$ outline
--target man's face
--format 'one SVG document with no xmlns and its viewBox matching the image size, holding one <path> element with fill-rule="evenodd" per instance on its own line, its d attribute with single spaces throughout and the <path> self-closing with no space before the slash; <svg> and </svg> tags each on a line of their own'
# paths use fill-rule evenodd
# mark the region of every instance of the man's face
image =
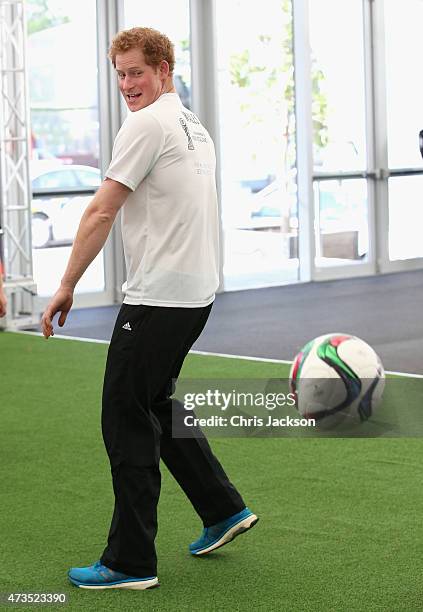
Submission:
<svg viewBox="0 0 423 612">
<path fill-rule="evenodd" d="M 119 88 L 125 100 L 130 111 L 134 112 L 146 107 L 156 101 L 163 92 L 165 87 L 165 82 L 168 75 L 168 63 L 163 61 L 160 67 L 155 68 L 146 64 L 144 58 L 142 51 L 138 49 L 131 49 L 123 53 L 116 55 L 115 60 L 116 69 L 118 77 Z"/>
</svg>

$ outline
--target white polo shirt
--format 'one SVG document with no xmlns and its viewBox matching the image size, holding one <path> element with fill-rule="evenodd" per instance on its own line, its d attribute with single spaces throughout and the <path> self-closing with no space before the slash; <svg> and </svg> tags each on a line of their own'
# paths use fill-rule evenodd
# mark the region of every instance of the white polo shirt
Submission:
<svg viewBox="0 0 423 612">
<path fill-rule="evenodd" d="M 194 114 L 183 106 L 177 93 L 167 93 L 161 95 L 154 103 L 138 111 L 129 113 L 115 139 L 111 162 L 105 176 L 128 186 L 132 191 L 122 207 L 122 231 L 127 273 L 127 280 L 122 289 L 125 294 L 124 304 L 178 307 L 203 307 L 213 302 L 218 284 L 218 211 L 215 178 L 216 163 L 214 145 L 208 133 Z"/>
</svg>

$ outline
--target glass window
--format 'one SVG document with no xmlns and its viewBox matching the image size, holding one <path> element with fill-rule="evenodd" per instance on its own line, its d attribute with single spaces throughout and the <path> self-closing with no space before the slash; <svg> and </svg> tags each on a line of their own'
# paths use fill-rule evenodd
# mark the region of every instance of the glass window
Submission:
<svg viewBox="0 0 423 612">
<path fill-rule="evenodd" d="M 314 0 L 309 3 L 310 17 L 310 39 L 312 59 L 312 93 L 314 166 L 316 172 L 335 172 L 366 169 L 365 104 L 365 93 L 362 1 L 336 2 L 332 0 Z"/>
<path fill-rule="evenodd" d="M 423 167 L 418 145 L 418 133 L 423 127 L 423 83 L 419 69 L 419 59 L 421 52 L 421 47 L 423 15 L 423 0 L 405 0 L 400 3 L 396 0 L 385 0 L 385 29 L 387 117 L 388 162 L 390 168 Z"/>
<path fill-rule="evenodd" d="M 266 0 L 266 11 L 257 10 L 257 5 L 239 0 L 217 0 L 217 29 L 219 114 L 221 150 L 222 211 L 224 235 L 224 267 L 225 289 L 236 289 L 280 284 L 298 279 L 297 236 L 295 118 L 292 42 L 292 9 L 290 1 Z"/>
<path fill-rule="evenodd" d="M 96 0 L 27 0 L 26 5 L 31 138 L 31 150 L 30 169 L 32 189 L 61 190 L 96 186 L 100 183 L 99 158 L 99 135 L 97 61 Z M 92 197 L 64 195 L 60 197 L 34 197 L 32 201 L 32 236 L 34 276 L 40 296 L 48 296 L 57 289 L 66 266 L 80 219 Z M 100 253 L 77 286 L 77 292 L 104 291 L 104 255 Z"/>
<path fill-rule="evenodd" d="M 348 179 L 344 180 L 320 180 L 314 182 L 315 221 L 316 239 L 316 266 L 322 266 L 351 263 L 365 259 L 368 252 L 369 242 L 367 215 L 367 183 L 365 179 Z"/>
<path fill-rule="evenodd" d="M 59 189 L 77 187 L 78 183 L 76 175 L 72 170 L 66 171 L 53 171 L 47 172 L 32 181 L 32 189 L 45 189 L 49 188 L 54 189 Z"/>
<path fill-rule="evenodd" d="M 391 177 L 388 182 L 389 188 L 389 260 L 403 260 L 412 258 L 423 257 L 422 230 L 421 226 L 423 199 L 423 176 L 409 176 Z"/>
<path fill-rule="evenodd" d="M 74 168 L 74 172 L 79 186 L 87 186 L 98 187 L 101 183 L 101 176 L 100 171 L 96 171 L 94 168 L 92 171 L 82 170 Z"/>
<path fill-rule="evenodd" d="M 152 3 L 145 2 L 141 3 L 137 0 L 124 0 L 124 13 L 125 29 L 136 27 L 150 27 L 158 30 L 166 34 L 175 46 L 175 59 L 174 84 L 184 106 L 191 109 L 191 76 L 190 53 L 190 23 L 189 0 L 174 0 L 170 2 L 166 0 L 157 0 Z"/>
<path fill-rule="evenodd" d="M 82 164 L 95 167 L 99 167 L 99 134 L 97 69 L 96 0 L 74 0 L 70 3 L 63 0 L 27 0 L 28 55 L 32 160 L 55 159 L 68 164 Z"/>
<path fill-rule="evenodd" d="M 312 101 L 314 168 L 315 173 L 340 174 L 353 171 L 364 170 L 367 166 L 365 100 L 365 77 L 363 27 L 363 9 L 361 0 L 352 0 L 348 2 L 334 2 L 330 0 L 315 0 L 310 3 L 310 34 L 312 69 Z M 366 260 L 368 251 L 368 218 L 367 185 L 364 179 L 315 181 L 315 237 L 317 266 L 340 265 Z"/>
<path fill-rule="evenodd" d="M 422 168 L 422 161 L 418 144 L 418 133 L 423 127 L 423 84 L 421 78 L 417 77 L 412 68 L 421 52 L 421 25 L 423 21 L 423 0 L 407 0 L 400 5 L 392 0 L 385 0 L 385 31 L 388 161 L 390 169 L 411 168 Z M 423 249 L 421 237 L 421 219 L 423 184 L 423 176 L 399 176 L 389 178 L 389 257 L 391 261 L 423 257 Z"/>
</svg>

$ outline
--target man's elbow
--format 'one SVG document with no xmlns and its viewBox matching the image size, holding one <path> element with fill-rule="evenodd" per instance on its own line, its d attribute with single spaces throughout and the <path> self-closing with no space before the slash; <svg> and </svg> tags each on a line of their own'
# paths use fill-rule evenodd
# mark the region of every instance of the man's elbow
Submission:
<svg viewBox="0 0 423 612">
<path fill-rule="evenodd" d="M 86 215 L 100 225 L 113 224 L 119 210 L 126 200 L 130 192 L 129 188 L 110 179 L 106 179 L 96 194 L 86 211 Z"/>
<path fill-rule="evenodd" d="M 105 208 L 103 207 L 102 209 L 97 211 L 96 215 L 99 223 L 103 225 L 112 225 L 116 217 L 118 211 L 115 209 L 109 208 Z"/>
<path fill-rule="evenodd" d="M 116 217 L 118 211 L 116 208 L 97 204 L 93 202 L 91 206 L 89 206 L 85 212 L 85 218 L 95 225 L 101 226 L 112 225 Z"/>
</svg>

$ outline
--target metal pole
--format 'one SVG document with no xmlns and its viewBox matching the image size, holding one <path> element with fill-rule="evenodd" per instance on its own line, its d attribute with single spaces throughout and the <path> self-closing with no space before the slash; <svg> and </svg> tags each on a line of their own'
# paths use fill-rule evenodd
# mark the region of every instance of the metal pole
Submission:
<svg viewBox="0 0 423 612">
<path fill-rule="evenodd" d="M 38 321 L 35 305 L 36 288 L 33 278 L 31 232 L 31 188 L 29 174 L 29 142 L 30 138 L 28 92 L 26 60 L 26 33 L 25 2 L 21 0 L 0 0 L 0 216 L 3 232 L 2 254 L 6 280 L 5 287 L 9 304 L 6 317 L 0 319 L 0 327 L 12 328 L 35 325 Z"/>
</svg>

